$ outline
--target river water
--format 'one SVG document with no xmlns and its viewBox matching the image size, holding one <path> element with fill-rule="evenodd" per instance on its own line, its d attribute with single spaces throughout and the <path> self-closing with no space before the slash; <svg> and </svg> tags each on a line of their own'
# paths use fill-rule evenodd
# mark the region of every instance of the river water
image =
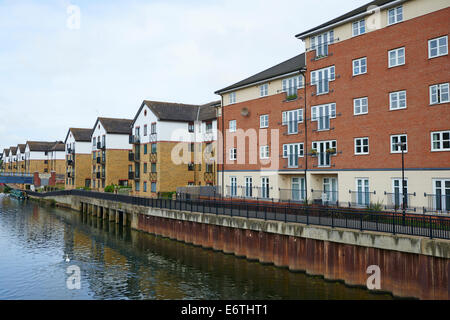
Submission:
<svg viewBox="0 0 450 320">
<path fill-rule="evenodd" d="M 0 193 L 0 299 L 187 299 L 393 299 L 389 294 L 375 294 L 360 288 L 350 288 L 339 282 L 331 282 L 301 273 L 293 273 L 283 269 L 248 261 L 234 256 L 203 249 L 175 241 L 143 233 L 88 217 L 69 210 L 41 206 L 31 201 L 20 201 Z M 80 289 L 71 289 L 74 277 L 73 268 L 80 271 Z"/>
</svg>

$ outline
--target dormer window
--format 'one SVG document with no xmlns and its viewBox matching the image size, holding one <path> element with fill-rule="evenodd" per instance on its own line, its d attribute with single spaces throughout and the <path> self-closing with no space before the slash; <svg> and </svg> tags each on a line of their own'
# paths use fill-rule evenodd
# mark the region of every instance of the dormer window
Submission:
<svg viewBox="0 0 450 320">
<path fill-rule="evenodd" d="M 233 92 L 229 94 L 229 103 L 231 104 L 235 104 L 236 102 L 236 92 Z"/>
<path fill-rule="evenodd" d="M 401 6 L 394 8 L 388 10 L 388 25 L 394 24 L 403 21 L 403 7 Z"/>
</svg>

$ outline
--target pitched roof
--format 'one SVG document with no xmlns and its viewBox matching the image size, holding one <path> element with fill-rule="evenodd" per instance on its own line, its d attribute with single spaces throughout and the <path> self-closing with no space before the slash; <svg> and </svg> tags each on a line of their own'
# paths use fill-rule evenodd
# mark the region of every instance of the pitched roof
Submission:
<svg viewBox="0 0 450 320">
<path fill-rule="evenodd" d="M 9 157 L 10 151 L 9 147 L 8 149 L 4 149 L 3 155 L 4 153 L 6 157 Z"/>
<path fill-rule="evenodd" d="M 51 151 L 65 151 L 65 144 L 62 142 L 61 141 L 54 143 L 55 144 L 51 147 Z"/>
<path fill-rule="evenodd" d="M 56 142 L 52 142 L 36 141 L 27 141 L 27 145 L 29 146 L 31 152 L 32 151 L 43 152 L 47 151 L 51 151 Z"/>
<path fill-rule="evenodd" d="M 18 146 L 17 146 L 19 151 L 21 152 L 19 153 L 25 153 L 26 144 L 18 144 Z"/>
<path fill-rule="evenodd" d="M 69 130 L 72 134 L 75 140 L 75 141 L 90 142 L 93 130 L 92 129 L 78 128 L 70 128 Z"/>
<path fill-rule="evenodd" d="M 12 147 L 10 148 L 11 154 L 12 155 L 16 155 L 17 153 L 17 147 Z"/>
<path fill-rule="evenodd" d="M 241 87 L 247 86 L 252 84 L 280 76 L 294 72 L 299 71 L 304 68 L 306 63 L 305 58 L 305 53 L 301 53 L 303 54 L 298 55 L 283 62 L 265 70 L 225 88 L 219 90 L 214 93 L 218 94 L 235 89 Z"/>
<path fill-rule="evenodd" d="M 367 12 L 367 8 L 372 5 L 377 6 L 381 6 L 393 1 L 395 0 L 374 0 L 345 14 L 340 16 L 320 25 L 303 32 L 296 35 L 295 37 L 300 38 L 304 35 L 315 31 L 321 29 L 325 27 L 352 17 L 353 16 L 366 12 Z"/>
<path fill-rule="evenodd" d="M 199 121 L 212 120 L 216 118 L 216 111 L 215 109 L 217 105 L 220 105 L 220 101 L 216 101 L 212 102 L 202 105 L 197 105 L 176 103 L 166 102 L 152 101 L 144 100 L 133 121 L 135 122 L 145 104 L 151 110 L 160 121 L 172 121 L 191 122 L 199 120 Z"/>
<path fill-rule="evenodd" d="M 133 122 L 133 120 L 129 119 L 125 119 L 109 118 L 99 117 L 96 122 L 94 126 L 94 130 L 98 122 L 100 122 L 104 128 L 107 133 L 114 134 L 129 134 L 131 129 L 131 126 Z"/>
</svg>

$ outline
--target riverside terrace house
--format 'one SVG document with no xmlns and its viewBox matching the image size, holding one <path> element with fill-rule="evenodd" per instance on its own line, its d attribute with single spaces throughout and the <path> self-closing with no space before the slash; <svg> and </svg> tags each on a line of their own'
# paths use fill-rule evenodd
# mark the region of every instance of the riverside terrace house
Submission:
<svg viewBox="0 0 450 320">
<path fill-rule="evenodd" d="M 98 118 L 93 128 L 91 142 L 92 148 L 91 169 L 91 175 L 92 179 L 91 188 L 102 192 L 107 185 L 113 185 L 128 186 L 128 176 L 129 154 L 132 147 L 129 142 L 129 138 L 131 127 L 133 120 L 128 119 Z"/>
<path fill-rule="evenodd" d="M 18 144 L 17 147 L 16 161 L 17 169 L 16 173 L 25 173 L 25 152 L 26 144 Z"/>
<path fill-rule="evenodd" d="M 55 143 L 50 150 L 49 154 L 50 168 L 50 172 L 54 171 L 57 175 L 57 179 L 65 175 L 65 145 L 63 142 L 59 141 L 60 142 Z"/>
<path fill-rule="evenodd" d="M 406 194 L 404 205 L 409 209 L 418 211 L 447 212 L 450 208 L 450 129 L 448 33 L 450 29 L 450 11 L 447 1 L 410 0 L 406 1 L 375 1 L 326 23 L 297 35 L 306 45 L 305 61 L 306 67 L 306 107 L 303 111 L 303 128 L 283 130 L 299 147 L 292 147 L 284 134 L 280 134 L 280 164 L 277 170 L 265 171 L 263 167 L 231 164 L 225 166 L 225 184 L 231 186 L 228 193 L 235 194 L 239 186 L 246 192 L 246 182 L 251 185 L 257 171 L 258 184 L 267 188 L 266 196 L 300 200 L 306 196 L 312 201 L 364 207 L 378 203 L 389 209 L 402 207 L 404 190 Z M 281 129 L 280 113 L 286 111 L 288 97 L 270 93 L 270 86 L 275 94 L 281 87 L 280 82 L 273 84 L 266 79 L 256 77 L 258 84 L 255 80 L 244 88 L 236 86 L 220 91 L 226 103 L 223 111 L 225 128 L 254 128 L 265 114 L 269 114 L 269 127 Z M 404 154 L 405 182 L 402 191 L 402 150 Z M 246 107 L 254 117 L 243 117 L 239 111 Z M 264 81 L 268 82 L 269 94 L 262 98 L 263 89 Z M 367 11 L 368 5 L 377 5 L 379 10 Z M 273 113 L 266 107 L 272 99 Z M 275 152 L 271 160 L 279 156 Z M 298 163 L 294 155 L 298 152 Z"/>
<path fill-rule="evenodd" d="M 7 172 L 9 172 L 9 168 L 8 168 L 10 149 L 4 149 L 2 156 L 2 165 L 1 170 L 6 173 Z"/>
<path fill-rule="evenodd" d="M 10 147 L 10 155 L 9 159 L 10 167 L 10 172 L 15 173 L 19 172 L 18 171 L 17 164 L 17 147 Z"/>
<path fill-rule="evenodd" d="M 70 128 L 66 136 L 65 143 L 66 174 L 65 183 L 65 189 L 72 189 L 86 187 L 91 187 L 91 175 L 92 177 L 91 168 L 92 162 L 91 158 L 92 146 L 91 148 L 92 129 L 74 128 Z"/>
<path fill-rule="evenodd" d="M 25 173 L 32 173 L 36 172 L 41 173 L 51 173 L 52 170 L 56 172 L 56 174 L 64 174 L 64 166 L 61 167 L 60 161 L 56 161 L 62 151 L 58 151 L 61 147 L 57 147 L 58 150 L 54 150 L 55 145 L 60 145 L 63 143 L 59 141 L 55 142 L 35 141 L 27 141 L 25 149 Z"/>
<path fill-rule="evenodd" d="M 217 118 L 216 114 L 220 101 L 213 102 L 205 105 L 193 105 L 151 101 L 143 101 L 133 121 L 130 141 L 133 145 L 133 149 L 130 155 L 129 176 L 133 194 L 150 197 L 156 197 L 159 193 L 176 191 L 177 187 L 182 187 L 190 185 L 203 186 L 212 186 L 216 185 L 217 164 L 215 154 L 217 135 Z M 173 154 L 180 157 L 180 159 L 173 159 Z"/>
</svg>

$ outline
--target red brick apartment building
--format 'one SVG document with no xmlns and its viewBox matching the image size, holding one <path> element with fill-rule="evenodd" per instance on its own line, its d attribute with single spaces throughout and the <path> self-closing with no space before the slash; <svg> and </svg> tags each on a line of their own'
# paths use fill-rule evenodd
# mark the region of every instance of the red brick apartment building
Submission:
<svg viewBox="0 0 450 320">
<path fill-rule="evenodd" d="M 311 202 L 363 207 L 378 204 L 388 209 L 401 207 L 404 202 L 409 211 L 450 212 L 450 123 L 448 34 L 450 29 L 450 10 L 448 1 L 405 0 L 371 2 L 344 15 L 297 35 L 305 44 L 306 52 L 233 85 L 215 92 L 222 96 L 223 106 L 218 123 L 220 131 L 226 130 L 223 148 L 224 166 L 219 167 L 219 180 L 225 195 L 302 201 L 306 198 Z M 404 185 L 406 196 L 402 196 L 402 145 L 404 157 L 405 181 Z"/>
</svg>

